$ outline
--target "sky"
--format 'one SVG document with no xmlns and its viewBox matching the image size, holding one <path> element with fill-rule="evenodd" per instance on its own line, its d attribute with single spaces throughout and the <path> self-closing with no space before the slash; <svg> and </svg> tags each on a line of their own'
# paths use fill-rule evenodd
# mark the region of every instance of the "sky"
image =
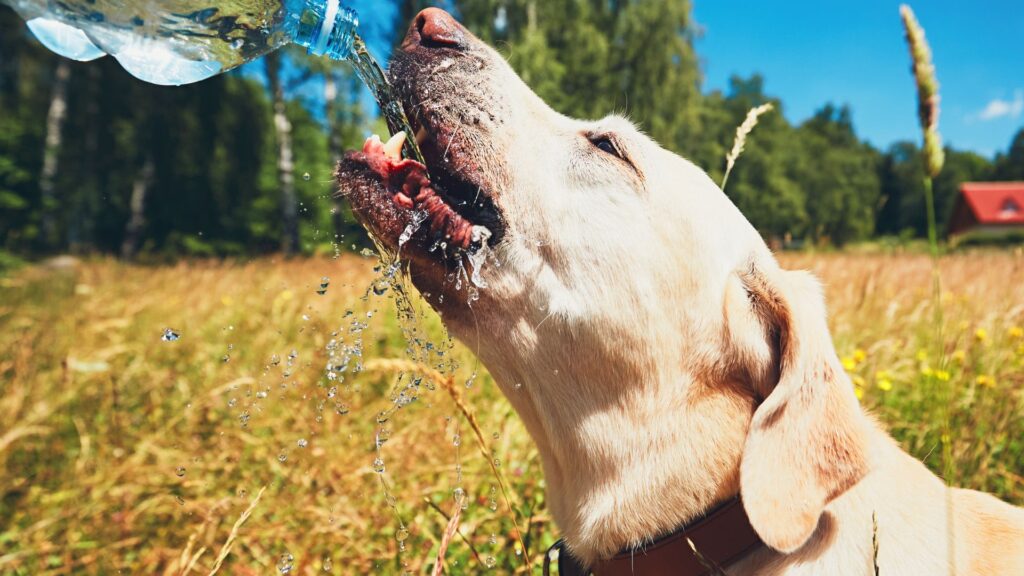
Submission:
<svg viewBox="0 0 1024 576">
<path fill-rule="evenodd" d="M 694 0 L 694 19 L 702 31 L 695 45 L 704 73 L 704 91 L 727 89 L 729 76 L 761 73 L 765 78 L 765 93 L 782 99 L 785 117 L 796 124 L 808 118 L 825 103 L 850 104 L 857 135 L 882 149 L 899 140 L 920 140 L 916 116 L 916 93 L 898 9 L 900 2 L 880 0 L 838 1 L 791 0 L 787 1 Z M 1007 150 L 1014 134 L 1024 126 L 1024 0 L 925 0 L 911 4 L 932 48 L 941 94 L 940 131 L 945 142 L 957 149 L 972 150 L 988 157 Z"/>
<path fill-rule="evenodd" d="M 701 32 L 695 46 L 704 76 L 703 91 L 725 90 L 732 75 L 746 77 L 758 72 L 764 76 L 766 93 L 783 101 L 783 113 L 792 123 L 801 123 L 828 102 L 850 105 L 857 135 L 883 150 L 899 140 L 920 140 L 916 114 L 916 93 L 898 9 L 900 2 L 888 0 L 778 0 L 694 0 L 694 19 Z M 1024 126 L 1024 0 L 924 0 L 912 5 L 932 47 L 941 93 L 940 131 L 945 142 L 960 150 L 971 150 L 989 157 L 1007 150 L 1014 134 Z M 395 23 L 395 5 L 377 0 L 348 0 L 361 16 L 361 32 L 383 62 L 396 25 L 404 28 L 408 23 Z M 365 102 L 372 106 L 368 91 Z"/>
</svg>

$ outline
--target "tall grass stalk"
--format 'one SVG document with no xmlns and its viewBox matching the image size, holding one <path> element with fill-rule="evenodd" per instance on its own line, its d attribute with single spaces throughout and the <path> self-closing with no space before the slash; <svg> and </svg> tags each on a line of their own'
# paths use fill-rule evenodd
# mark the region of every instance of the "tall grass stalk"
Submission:
<svg viewBox="0 0 1024 576">
<path fill-rule="evenodd" d="M 488 446 L 478 420 L 472 408 L 467 405 L 455 384 L 453 375 L 446 377 L 433 368 L 414 361 L 401 359 L 374 359 L 367 361 L 364 369 L 369 372 L 416 373 L 432 381 L 446 391 L 470 425 L 481 454 L 485 459 L 500 488 L 506 508 L 510 515 L 516 538 L 523 551 L 523 561 L 528 572 L 532 570 L 532 560 L 519 526 L 515 507 L 513 506 L 507 483 L 499 470 L 492 451 Z"/>
<path fill-rule="evenodd" d="M 766 103 L 749 110 L 743 122 L 737 127 L 733 145 L 726 157 L 726 167 L 721 186 L 722 190 L 725 189 L 729 176 L 737 160 L 742 153 L 747 138 L 757 124 L 760 116 L 772 110 L 774 105 Z"/>
<path fill-rule="evenodd" d="M 923 184 L 927 215 L 928 238 L 932 265 L 933 335 L 937 365 L 928 375 L 928 386 L 935 389 L 940 380 L 936 371 L 945 371 L 947 366 L 943 334 L 943 324 L 940 256 L 934 200 L 933 181 L 941 171 L 944 163 L 944 154 L 938 129 L 940 95 L 930 48 L 925 37 L 925 33 L 909 5 L 900 5 L 900 12 L 913 64 L 912 68 L 918 93 L 918 115 L 923 137 L 923 157 L 924 171 Z M 951 404 L 953 400 L 952 379 L 941 387 L 943 417 L 941 438 L 943 477 L 947 484 L 953 481 L 955 470 L 951 435 L 952 425 Z M 954 520 L 952 490 L 947 489 L 946 506 L 949 565 L 956 566 L 955 540 L 952 528 Z"/>
</svg>

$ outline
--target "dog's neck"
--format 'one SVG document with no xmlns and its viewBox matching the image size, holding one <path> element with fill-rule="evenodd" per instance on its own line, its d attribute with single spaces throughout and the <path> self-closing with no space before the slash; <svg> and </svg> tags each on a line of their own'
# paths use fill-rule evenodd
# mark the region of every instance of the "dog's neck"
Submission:
<svg viewBox="0 0 1024 576">
<path fill-rule="evenodd" d="M 608 337 L 597 340 L 552 318 L 539 327 L 521 318 L 514 324 L 499 326 L 477 325 L 476 329 L 509 337 L 501 346 L 483 346 L 476 351 L 518 413 L 538 446 L 543 464 L 551 510 L 573 555 L 587 562 L 612 555 L 623 548 L 646 543 L 698 517 L 739 492 L 739 463 L 754 402 L 739 384 L 710 379 L 719 377 L 691 366 L 681 366 L 661 349 L 667 344 Z M 558 349 L 545 349 L 538 338 L 560 342 Z M 463 341 L 473 342 L 473 333 L 458 334 Z"/>
</svg>

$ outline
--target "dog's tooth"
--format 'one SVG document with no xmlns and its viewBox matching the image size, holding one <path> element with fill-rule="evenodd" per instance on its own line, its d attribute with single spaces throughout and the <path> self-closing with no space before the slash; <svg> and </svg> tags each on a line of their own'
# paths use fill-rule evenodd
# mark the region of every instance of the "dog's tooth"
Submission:
<svg viewBox="0 0 1024 576">
<path fill-rule="evenodd" d="M 478 225 L 474 225 L 472 228 L 472 232 L 471 239 L 472 243 L 481 245 L 487 242 L 492 237 L 492 232 L 486 227 Z"/>
<path fill-rule="evenodd" d="M 407 137 L 405 131 L 399 131 L 388 140 L 383 146 L 385 155 L 394 160 L 397 161 L 401 160 L 401 152 Z"/>
</svg>

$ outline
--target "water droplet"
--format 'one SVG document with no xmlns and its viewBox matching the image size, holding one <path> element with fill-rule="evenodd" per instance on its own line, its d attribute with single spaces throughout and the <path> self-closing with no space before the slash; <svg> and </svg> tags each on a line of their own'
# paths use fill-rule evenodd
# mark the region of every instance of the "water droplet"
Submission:
<svg viewBox="0 0 1024 576">
<path fill-rule="evenodd" d="M 230 407 L 235 407 L 237 403 L 237 399 L 233 398 L 231 398 L 230 400 L 229 398 L 228 405 Z"/>
<path fill-rule="evenodd" d="M 163 333 L 161 340 L 165 342 L 172 342 L 176 341 L 180 339 L 180 334 L 176 332 L 170 328 L 166 328 Z"/>
<path fill-rule="evenodd" d="M 454 434 L 452 440 L 453 446 L 457 447 L 461 445 L 461 436 L 458 434 Z"/>
<path fill-rule="evenodd" d="M 180 477 L 184 477 L 186 474 L 186 469 L 184 466 L 180 466 L 175 469 L 176 476 Z"/>
<path fill-rule="evenodd" d="M 332 562 L 330 558 L 331 557 L 324 557 L 323 561 L 322 562 L 322 570 L 326 572 L 328 572 L 332 570 Z"/>
<path fill-rule="evenodd" d="M 270 363 L 275 366 L 280 364 L 281 360 L 280 356 L 276 354 L 273 354 L 270 359 Z"/>
<path fill-rule="evenodd" d="M 222 356 L 221 361 L 224 363 L 226 363 L 230 361 L 230 356 L 227 354 L 226 354 Z"/>
<path fill-rule="evenodd" d="M 494 545 L 497 543 L 497 539 L 495 534 L 491 533 L 488 540 L 489 544 Z"/>
<path fill-rule="evenodd" d="M 379 473 L 383 473 L 385 470 L 385 466 L 384 462 L 382 458 L 378 456 L 378 457 L 374 459 L 373 464 L 373 468 L 375 472 Z"/>
<path fill-rule="evenodd" d="M 280 557 L 277 564 L 277 569 L 280 574 L 289 574 L 292 572 L 294 565 L 294 558 L 292 554 L 285 552 Z"/>
<path fill-rule="evenodd" d="M 453 489 L 453 496 L 454 500 L 458 503 L 464 502 L 466 494 L 462 487 L 457 487 Z"/>
<path fill-rule="evenodd" d="M 412 236 L 421 226 L 428 216 L 427 211 L 417 211 L 412 214 L 410 222 L 402 232 L 398 240 L 398 244 L 399 250 L 407 243 Z"/>
<path fill-rule="evenodd" d="M 361 255 L 365 257 L 371 257 L 376 256 L 376 253 L 372 250 L 368 248 L 363 248 L 360 252 Z"/>
<path fill-rule="evenodd" d="M 333 386 L 329 389 L 328 394 L 328 398 L 334 398 L 337 394 L 337 386 Z M 333 375 L 333 371 L 331 374 Z"/>
<path fill-rule="evenodd" d="M 241 37 L 237 39 L 233 40 L 230 45 L 233 50 L 240 50 L 244 45 L 244 41 Z"/>
<path fill-rule="evenodd" d="M 237 492 L 238 497 L 242 498 L 246 497 L 247 494 L 247 490 L 243 489 L 239 489 Z"/>
<path fill-rule="evenodd" d="M 494 466 L 497 468 L 501 466 L 501 462 L 500 459 L 496 458 L 494 458 L 493 461 Z"/>
<path fill-rule="evenodd" d="M 278 458 L 279 462 L 283 463 L 286 462 L 287 458 L 287 453 L 283 452 L 279 453 Z"/>
<path fill-rule="evenodd" d="M 308 441 L 304 438 L 300 438 L 297 442 L 297 446 L 300 448 L 306 448 L 308 445 Z"/>
<path fill-rule="evenodd" d="M 342 403 L 336 403 L 335 406 L 335 412 L 339 415 L 345 415 L 349 413 L 349 408 L 346 404 Z"/>
<path fill-rule="evenodd" d="M 492 434 L 492 438 L 495 440 L 501 439 L 500 438 L 500 434 L 499 432 L 495 432 Z"/>
<path fill-rule="evenodd" d="M 322 277 L 317 293 L 320 295 L 326 294 L 330 281 L 329 277 L 324 276 L 326 277 Z"/>
<path fill-rule="evenodd" d="M 408 539 L 409 535 L 409 531 L 402 526 L 396 533 L 395 537 L 398 542 L 403 542 Z"/>
<path fill-rule="evenodd" d="M 497 562 L 494 556 L 487 556 L 485 560 L 485 563 L 488 568 L 493 568 L 496 566 Z"/>
<path fill-rule="evenodd" d="M 304 181 L 308 181 L 311 179 L 311 175 L 307 172 L 305 172 L 302 177 Z"/>
<path fill-rule="evenodd" d="M 373 292 L 378 296 L 385 294 L 388 289 L 388 284 L 386 280 L 380 280 L 373 283 L 372 288 Z"/>
</svg>

